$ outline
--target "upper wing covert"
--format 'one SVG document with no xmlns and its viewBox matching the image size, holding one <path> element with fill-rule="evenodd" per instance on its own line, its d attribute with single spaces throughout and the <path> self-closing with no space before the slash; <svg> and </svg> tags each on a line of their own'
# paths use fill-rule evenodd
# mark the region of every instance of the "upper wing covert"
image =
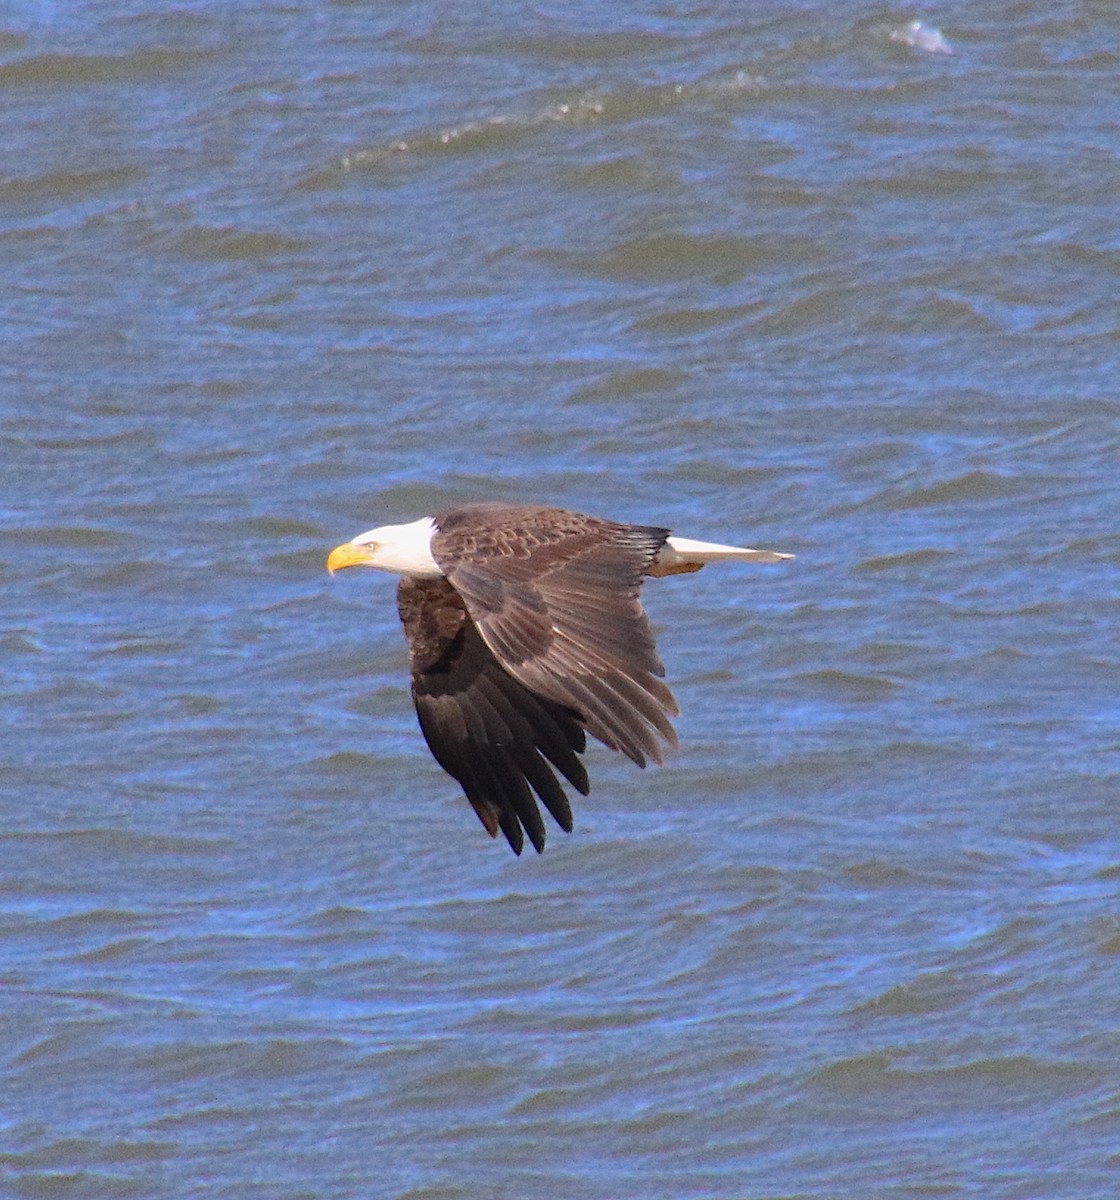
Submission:
<svg viewBox="0 0 1120 1200">
<path fill-rule="evenodd" d="M 577 712 L 590 734 L 645 767 L 647 759 L 662 762 L 662 742 L 674 748 L 678 742 L 669 718 L 679 713 L 670 689 L 659 679 L 665 672 L 638 597 L 642 580 L 668 535 L 668 529 L 621 524 L 558 509 L 523 506 L 482 505 L 437 515 L 431 553 L 462 598 L 483 640 L 507 672 L 533 692 Z"/>
</svg>

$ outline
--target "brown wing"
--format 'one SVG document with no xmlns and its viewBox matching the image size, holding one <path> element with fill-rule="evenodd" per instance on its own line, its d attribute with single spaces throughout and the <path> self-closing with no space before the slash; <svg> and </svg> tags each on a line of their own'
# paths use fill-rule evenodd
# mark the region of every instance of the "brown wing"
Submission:
<svg viewBox="0 0 1120 1200">
<path fill-rule="evenodd" d="M 642 580 L 668 535 L 666 529 L 619 524 L 558 509 L 532 506 L 475 505 L 437 515 L 432 555 L 463 600 L 483 639 L 503 667 L 531 692 L 573 710 L 593 736 L 645 767 L 647 759 L 662 762 L 662 742 L 675 747 L 678 741 L 669 719 L 680 711 L 662 679 L 664 668 L 638 597 Z"/>
<path fill-rule="evenodd" d="M 482 639 L 459 594 L 446 579 L 404 578 L 398 587 L 398 607 L 410 648 L 413 697 L 422 731 L 437 762 L 458 781 L 491 837 L 501 829 L 515 853 L 521 854 L 524 830 L 539 853 L 545 844 L 545 827 L 533 791 L 565 831 L 572 830 L 572 815 L 566 795 L 552 768 L 556 769 L 584 796 L 590 791 L 586 770 L 576 755 L 585 749 L 586 739 L 578 715 L 560 703 L 534 694 L 504 670 Z"/>
</svg>

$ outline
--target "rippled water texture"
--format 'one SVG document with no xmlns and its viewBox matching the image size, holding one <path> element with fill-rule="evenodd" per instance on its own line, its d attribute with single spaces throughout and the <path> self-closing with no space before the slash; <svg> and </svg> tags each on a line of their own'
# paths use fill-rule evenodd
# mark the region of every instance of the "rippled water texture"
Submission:
<svg viewBox="0 0 1120 1200">
<path fill-rule="evenodd" d="M 745 4 L 153 3 L 9 3 L 0 26 L 0 691 L 0 1193 L 23 1197 L 467 1200 L 730 1200 L 1105 1197 L 1120 1191 L 1120 952 L 1117 683 L 1120 12 L 1113 3 Z M 417 733 L 389 577 L 323 571 L 326 550 L 363 529 L 481 497 L 539 500 L 798 554 L 793 563 L 651 581 L 645 594 L 682 712 L 680 754 L 646 773 L 596 747 L 574 832 L 519 860 L 488 838 Z"/>
</svg>

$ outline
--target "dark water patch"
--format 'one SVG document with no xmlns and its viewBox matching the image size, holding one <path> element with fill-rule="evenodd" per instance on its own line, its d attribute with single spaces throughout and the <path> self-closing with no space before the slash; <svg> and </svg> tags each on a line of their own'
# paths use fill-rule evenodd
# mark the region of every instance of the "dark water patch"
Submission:
<svg viewBox="0 0 1120 1200">
<path fill-rule="evenodd" d="M 902 511 L 919 508 L 948 505 L 993 502 L 1019 496 L 1038 485 L 1038 480 L 1030 480 L 984 469 L 976 469 L 930 485 L 907 489 L 892 487 L 880 493 L 871 502 L 875 507 L 892 511 Z"/>
<path fill-rule="evenodd" d="M 878 191 L 887 196 L 928 200 L 934 198 L 942 201 L 971 194 L 999 180 L 1002 186 L 1006 184 L 1006 173 L 994 171 L 981 154 L 972 167 L 938 166 L 920 160 L 906 164 L 899 164 L 898 173 L 876 180 L 864 179 L 853 189 L 856 195 L 867 195 Z"/>
<path fill-rule="evenodd" d="M 15 1168 L 59 1169 L 64 1163 L 70 1170 L 97 1164 L 158 1162 L 178 1152 L 178 1147 L 172 1143 L 149 1140 L 123 1140 L 84 1138 L 75 1137 L 55 1140 L 23 1152 L 0 1153 L 0 1165 Z"/>
<path fill-rule="evenodd" d="M 10 1060 L 12 1065 L 17 1067 L 32 1066 L 52 1061 L 63 1063 L 71 1061 L 91 1045 L 98 1044 L 111 1028 L 111 1022 L 85 1020 L 72 1022 L 64 1031 L 48 1035 L 34 1041 Z"/>
<path fill-rule="evenodd" d="M 111 592 L 125 590 L 134 591 L 147 583 L 153 582 L 157 574 L 155 565 L 147 561 L 120 562 L 107 570 L 88 573 L 85 577 L 87 585 L 91 591 Z"/>
<path fill-rule="evenodd" d="M 796 296 L 796 292 L 788 291 L 775 295 L 764 308 L 760 308 L 751 326 L 758 336 L 782 338 L 795 336 L 809 330 L 831 328 L 849 321 L 853 313 L 857 312 L 857 290 L 848 285 L 815 280 L 809 295 Z M 792 294 L 795 298 L 785 299 Z"/>
<path fill-rule="evenodd" d="M 1073 1095 L 1097 1085 L 1101 1077 L 1099 1068 L 1089 1063 L 1048 1061 L 1025 1055 L 1013 1055 L 980 1059 L 956 1066 L 923 1069 L 904 1065 L 888 1054 L 874 1054 L 836 1062 L 816 1072 L 811 1081 L 814 1085 L 850 1095 L 878 1096 L 908 1094 L 912 1101 L 985 1108 L 994 1103 L 1014 1107 L 1041 1103 L 1054 1094 Z"/>
<path fill-rule="evenodd" d="M 734 671 L 727 669 L 714 669 L 710 670 L 689 673 L 681 677 L 681 683 L 691 686 L 717 685 L 721 684 L 734 683 L 739 677 Z M 721 781 L 718 776 L 713 779 L 713 784 L 718 786 Z"/>
<path fill-rule="evenodd" d="M 407 1110 L 426 1110 L 459 1106 L 466 1101 L 473 1103 L 485 1103 L 500 1100 L 508 1093 L 510 1086 L 517 1078 L 517 1073 L 509 1068 L 485 1064 L 479 1064 L 422 1074 L 400 1089 L 391 1102 L 391 1108 Z"/>
<path fill-rule="evenodd" d="M 472 1187 L 455 1185 L 435 1185 L 406 1190 L 398 1195 L 397 1200 L 470 1200 L 475 1193 Z"/>
<path fill-rule="evenodd" d="M 869 778 L 878 755 L 864 749 L 824 750 L 814 748 L 809 738 L 800 737 L 789 740 L 780 756 L 754 763 L 739 777 L 738 786 L 743 796 L 782 797 L 798 797 L 808 794 L 820 796 L 846 792 Z M 781 819 L 793 825 L 803 822 L 813 824 L 814 818 L 806 814 L 793 812 Z"/>
<path fill-rule="evenodd" d="M 919 634 L 917 630 L 913 635 L 914 640 L 880 641 L 874 640 L 865 642 L 852 649 L 853 658 L 861 662 L 876 666 L 912 666 L 916 663 L 940 660 L 950 653 L 946 648 L 931 647 L 918 640 Z"/>
<path fill-rule="evenodd" d="M 0 66 L 0 87 L 29 87 L 63 88 L 92 84 L 111 84 L 148 79 L 158 79 L 184 72 L 213 59 L 215 52 L 204 50 L 177 50 L 162 48 L 139 49 L 127 54 L 72 54 L 50 53 L 23 58 Z"/>
<path fill-rule="evenodd" d="M 946 763 L 959 763 L 970 755 L 970 748 L 960 742 L 938 743 L 911 740 L 891 742 L 885 746 L 882 752 L 885 758 L 912 762 L 916 764 L 941 762 Z"/>
<path fill-rule="evenodd" d="M 75 954 L 67 956 L 67 961 L 94 965 L 104 963 L 141 961 L 146 958 L 150 960 L 153 943 L 151 939 L 132 936 L 113 940 L 101 946 Z"/>
<path fill-rule="evenodd" d="M 13 1183 L 13 1195 L 23 1197 L 46 1197 L 52 1200 L 126 1200 L 130 1197 L 148 1194 L 149 1182 L 101 1171 L 57 1169 L 22 1173 Z"/>
<path fill-rule="evenodd" d="M 388 717 L 400 715 L 402 708 L 402 685 L 380 687 L 364 695 L 347 700 L 344 707 L 347 712 L 366 717 Z M 385 659 L 385 666 L 390 669 L 398 660 L 398 656 L 391 655 Z M 344 769 L 345 764 L 337 764 Z"/>
<path fill-rule="evenodd" d="M 920 876 L 900 864 L 879 859 L 870 859 L 865 861 L 844 866 L 843 873 L 846 880 L 860 887 L 885 888 L 912 887 L 925 884 Z"/>
<path fill-rule="evenodd" d="M 58 207 L 102 192 L 114 190 L 144 178 L 146 173 L 139 168 L 119 167 L 115 168 L 65 169 L 52 171 L 36 176 L 0 179 L 0 209 L 21 213 L 36 213 L 49 212 Z"/>
<path fill-rule="evenodd" d="M 340 751 L 308 764 L 309 768 L 317 772 L 346 775 L 357 774 L 367 777 L 375 775 L 381 756 L 369 753 L 353 751 Z"/>
<path fill-rule="evenodd" d="M 874 315 L 874 327 L 884 332 L 914 333 L 925 332 L 936 333 L 943 336 L 955 331 L 977 334 L 995 334 L 1025 323 L 1028 328 L 1037 320 L 1034 312 L 1024 315 L 961 296 L 923 292 L 905 297 Z"/>
<path fill-rule="evenodd" d="M 575 1112 L 586 1103 L 586 1090 L 575 1086 L 566 1088 L 546 1088 L 538 1090 L 511 1106 L 510 1112 L 513 1117 L 536 1117 Z"/>
<path fill-rule="evenodd" d="M 325 555 L 322 545 L 315 548 L 287 553 L 265 556 L 261 561 L 270 571 L 300 579 L 307 579 L 324 571 Z"/>
<path fill-rule="evenodd" d="M 365 461 L 356 459 L 351 462 L 342 461 L 335 447 L 331 447 L 318 461 L 306 462 L 292 468 L 291 473 L 295 479 L 315 481 L 342 482 L 359 478 L 363 480 L 367 478 L 369 473 L 369 464 Z"/>
<path fill-rule="evenodd" d="M 820 260 L 826 254 L 822 242 L 801 236 L 774 238 L 764 235 L 741 237 L 670 233 L 623 242 L 601 254 L 592 255 L 553 251 L 541 252 L 540 257 L 562 269 L 591 277 L 630 282 L 662 283 L 692 279 L 709 279 L 729 284 L 747 274 L 769 271 Z"/>
<path fill-rule="evenodd" d="M 765 89 L 767 93 L 780 96 L 787 102 L 803 102 L 819 112 L 827 112 L 840 108 L 855 118 L 862 113 L 887 103 L 896 110 L 906 112 L 911 105 L 917 110 L 927 102 L 935 102 L 944 96 L 944 80 L 934 75 L 924 78 L 901 78 L 894 72 L 873 78 L 854 78 L 846 72 L 839 72 L 827 80 L 805 81 L 783 81 Z"/>
<path fill-rule="evenodd" d="M 549 61 L 555 60 L 578 63 L 607 63 L 639 55 L 652 54 L 675 45 L 676 38 L 649 30 L 637 29 L 579 34 L 565 27 L 548 36 L 512 38 L 507 44 L 509 48 L 520 54 Z"/>
<path fill-rule="evenodd" d="M 534 1012 L 530 1001 L 526 1009 L 497 1004 L 466 1020 L 465 1028 L 509 1034 L 531 1035 L 535 1037 L 543 1037 L 578 1034 L 592 1036 L 619 1030 L 631 1030 L 655 1026 L 661 1018 L 660 1012 L 646 1011 L 636 1003 L 623 1012 L 611 1008 L 566 1011 L 551 1003 L 544 1012 Z"/>
<path fill-rule="evenodd" d="M 1117 1096 L 1110 1096 L 1108 1104 L 1098 1112 L 1082 1120 L 1080 1124 L 1090 1127 L 1102 1127 L 1108 1129 L 1120 1129 L 1120 1103 L 1115 1103 Z M 1109 1159 L 1110 1165 L 1120 1165 L 1120 1153 Z"/>
<path fill-rule="evenodd" d="M 856 571 L 874 573 L 898 569 L 923 568 L 935 566 L 952 556 L 950 551 L 931 548 L 927 548 L 886 555 L 879 555 L 863 560 L 854 567 Z"/>
<path fill-rule="evenodd" d="M 1043 619 L 1060 617 L 1067 611 L 1064 603 L 1059 601 L 1040 601 L 1021 605 L 1010 605 L 1006 608 L 990 605 L 991 593 L 979 587 L 974 592 L 961 595 L 953 605 L 947 606 L 943 615 L 948 619 L 984 619 L 993 620 L 1010 617 Z M 1015 646 L 1002 645 L 994 647 L 973 659 L 978 663 L 1003 664 L 1025 656 L 1025 652 Z"/>
<path fill-rule="evenodd" d="M 960 961 L 974 966 L 983 965 L 990 967 L 1011 964 L 1017 961 L 1029 960 L 1040 945 L 1044 935 L 1042 923 L 1035 916 L 1018 916 L 1007 919 L 978 924 L 966 942 L 962 943 L 959 949 Z"/>
<path fill-rule="evenodd" d="M 256 536 L 271 538 L 296 538 L 325 540 L 327 536 L 322 525 L 293 517 L 263 516 L 248 519 L 244 523 L 245 531 Z"/>
<path fill-rule="evenodd" d="M 13 655 L 32 655 L 45 653 L 45 649 L 41 643 L 28 634 L 13 632 L 0 636 L 0 656 Z M 3 578 L 3 572 L 0 570 L 0 582 Z"/>
<path fill-rule="evenodd" d="M 798 690 L 817 694 L 826 697 L 850 702 L 863 703 L 878 701 L 898 691 L 902 685 L 888 678 L 854 673 L 836 668 L 827 668 L 790 677 L 788 682 Z"/>
<path fill-rule="evenodd" d="M 232 844 L 226 839 L 157 833 L 146 834 L 117 829 L 90 828 L 49 830 L 29 829 L 21 831 L 0 830 L 0 842 L 56 844 L 72 847 L 75 853 L 90 851 L 120 855 L 145 856 L 150 854 L 171 855 L 207 856 L 226 852 Z"/>
<path fill-rule="evenodd" d="M 342 930 L 349 930 L 358 924 L 367 922 L 371 915 L 364 909 L 340 905 L 335 905 L 308 916 L 303 923 L 311 929 Z"/>
<path fill-rule="evenodd" d="M 579 388 L 566 399 L 565 404 L 592 404 L 645 394 L 670 393 L 677 391 L 687 383 L 688 375 L 676 369 L 660 367 L 644 367 L 623 369 L 610 372 L 601 379 Z"/>
<path fill-rule="evenodd" d="M 135 535 L 101 527 L 81 526 L 25 527 L 0 530 L 0 545 L 16 548 L 36 547 L 46 549 L 121 549 L 135 540 Z"/>
<path fill-rule="evenodd" d="M 252 1076 L 264 1078 L 280 1077 L 310 1073 L 314 1074 L 321 1070 L 337 1067 L 342 1060 L 349 1060 L 352 1050 L 351 1044 L 339 1039 L 320 1038 L 311 1040 L 274 1039 L 254 1057 L 248 1073 Z"/>
<path fill-rule="evenodd" d="M 1089 268 L 1102 271 L 1111 276 L 1120 275 L 1120 247 L 1101 247 L 1069 242 L 1062 242 L 1052 247 L 1052 251 L 1059 257 L 1077 270 Z"/>
<path fill-rule="evenodd" d="M 310 245 L 306 240 L 279 233 L 243 230 L 235 227 L 206 227 L 196 226 L 182 233 L 177 240 L 177 248 L 184 256 L 202 261 L 236 261 L 302 254 Z"/>
<path fill-rule="evenodd" d="M 951 972 L 938 971 L 924 974 L 907 983 L 894 985 L 882 993 L 852 1007 L 848 1012 L 854 1016 L 887 1017 L 905 1018 L 955 1010 L 973 997 L 978 989 Z"/>
<path fill-rule="evenodd" d="M 576 189 L 586 189 L 591 191 L 628 193 L 636 188 L 653 192 L 672 192 L 680 187 L 679 175 L 671 172 L 663 165 L 633 154 L 627 154 L 584 165 L 566 168 L 560 177 L 566 186 Z"/>
<path fill-rule="evenodd" d="M 205 1042 L 182 1039 L 151 1050 L 137 1052 L 133 1061 L 139 1070 L 152 1073 L 165 1081 L 183 1083 L 194 1080 L 225 1078 L 236 1076 L 249 1080 L 259 1080 L 312 1075 L 325 1070 L 334 1071 L 347 1064 L 353 1048 L 344 1039 L 320 1037 L 299 1040 L 266 1036 L 258 1039 L 243 1039 L 221 1042 Z"/>
<path fill-rule="evenodd" d="M 744 465 L 722 460 L 708 458 L 682 459 L 674 462 L 670 470 L 651 472 L 651 477 L 684 482 L 711 483 L 716 480 L 722 488 L 747 488 L 771 482 L 783 473 L 778 470 L 768 467 Z"/>
<path fill-rule="evenodd" d="M 59 935 L 110 930 L 126 931 L 151 925 L 151 918 L 137 910 L 95 909 L 58 917 L 37 920 L 36 925 L 49 929 Z"/>
<path fill-rule="evenodd" d="M 150 658 L 169 659 L 186 650 L 191 648 L 191 643 L 186 641 L 164 639 L 143 634 L 136 634 L 122 637 L 113 644 L 95 651 L 94 657 L 100 659 L 131 658 Z"/>
<path fill-rule="evenodd" d="M 649 333 L 671 336 L 687 337 L 718 329 L 747 318 L 758 311 L 762 305 L 761 301 L 750 304 L 708 308 L 689 308 L 672 310 L 641 319 L 631 327 L 634 332 Z"/>
<path fill-rule="evenodd" d="M 1097 953 L 1108 956 L 1120 955 L 1120 933 L 1117 933 L 1105 938 L 1096 946 Z"/>
</svg>

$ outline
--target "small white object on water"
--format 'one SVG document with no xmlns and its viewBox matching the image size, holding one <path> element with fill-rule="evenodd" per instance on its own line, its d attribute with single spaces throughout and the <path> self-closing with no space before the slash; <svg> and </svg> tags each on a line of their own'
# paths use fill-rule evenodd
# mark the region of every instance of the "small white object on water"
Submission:
<svg viewBox="0 0 1120 1200">
<path fill-rule="evenodd" d="M 914 20 L 902 29 L 895 29 L 890 32 L 891 40 L 901 42 L 915 49 L 930 53 L 953 54 L 952 47 L 937 28 L 925 24 L 919 20 Z"/>
</svg>

